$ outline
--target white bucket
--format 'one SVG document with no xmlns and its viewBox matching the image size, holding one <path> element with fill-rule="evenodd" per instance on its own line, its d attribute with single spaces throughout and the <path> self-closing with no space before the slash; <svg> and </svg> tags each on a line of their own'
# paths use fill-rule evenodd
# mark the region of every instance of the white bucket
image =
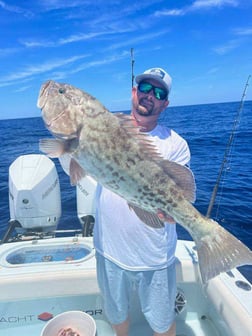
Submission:
<svg viewBox="0 0 252 336">
<path fill-rule="evenodd" d="M 60 330 L 70 328 L 75 331 L 81 336 L 96 336 L 96 325 L 94 319 L 88 314 L 81 311 L 69 311 L 60 314 L 56 316 L 47 323 L 44 327 L 42 331 L 40 336 L 56 336 L 60 335 Z"/>
</svg>

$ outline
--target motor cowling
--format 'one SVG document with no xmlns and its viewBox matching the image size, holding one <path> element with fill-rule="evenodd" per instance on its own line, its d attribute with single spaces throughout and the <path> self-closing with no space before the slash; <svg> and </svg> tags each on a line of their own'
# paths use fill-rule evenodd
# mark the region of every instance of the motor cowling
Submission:
<svg viewBox="0 0 252 336">
<path fill-rule="evenodd" d="M 10 216 L 11 220 L 17 220 L 24 229 L 32 229 L 39 228 L 45 231 L 47 231 L 55 229 L 61 216 L 61 202 L 59 178 L 53 161 L 44 155 L 34 154 L 29 155 L 24 155 L 19 157 L 13 162 L 9 168 L 9 200 Z"/>
<path fill-rule="evenodd" d="M 94 222 L 95 224 L 96 204 L 96 192 L 97 182 L 91 177 L 87 175 L 80 180 L 79 180 L 76 186 L 77 213 L 78 218 L 81 224 L 83 236 L 92 236 L 93 232 Z M 64 171 L 68 175 L 70 175 L 70 169 L 71 155 L 65 154 L 59 158 L 60 163 Z"/>
</svg>

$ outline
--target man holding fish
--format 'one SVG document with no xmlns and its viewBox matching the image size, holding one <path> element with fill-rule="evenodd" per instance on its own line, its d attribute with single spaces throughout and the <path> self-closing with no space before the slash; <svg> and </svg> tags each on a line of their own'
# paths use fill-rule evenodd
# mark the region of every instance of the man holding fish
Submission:
<svg viewBox="0 0 252 336">
<path fill-rule="evenodd" d="M 252 251 L 215 221 L 202 215 L 192 204 L 195 198 L 195 181 L 189 168 L 190 154 L 186 141 L 172 130 L 157 124 L 158 116 L 168 107 L 168 97 L 171 87 L 171 78 L 163 69 L 153 68 L 136 77 L 137 87 L 132 88 L 132 115 L 110 113 L 100 102 L 89 94 L 71 85 L 48 80 L 41 87 L 38 102 L 45 125 L 56 139 L 41 139 L 39 148 L 50 157 L 59 157 L 65 154 L 70 158 L 69 173 L 72 184 L 76 184 L 85 176 L 91 176 L 98 183 L 97 194 L 97 212 L 94 233 L 94 242 L 97 253 L 97 261 L 98 281 L 104 298 L 106 313 L 118 336 L 128 336 L 129 323 L 128 314 L 129 296 L 133 288 L 137 289 L 143 313 L 156 336 L 175 336 L 174 300 L 176 295 L 175 252 L 177 238 L 175 225 L 171 225 L 175 221 L 184 227 L 191 235 L 196 245 L 201 281 L 205 283 L 222 272 L 226 272 L 235 267 L 252 263 Z"/>
<path fill-rule="evenodd" d="M 128 336 L 129 322 L 128 317 L 129 295 L 132 291 L 132 287 L 136 286 L 143 312 L 153 331 L 155 336 L 175 336 L 175 317 L 174 306 L 176 293 L 175 252 L 177 238 L 175 225 L 166 224 L 161 228 L 157 229 L 144 225 L 136 215 L 129 207 L 126 201 L 106 188 L 99 187 L 97 202 L 97 216 L 94 233 L 94 242 L 97 253 L 97 269 L 99 285 L 104 297 L 106 313 L 118 336 Z M 182 165 L 189 165 L 190 153 L 186 141 L 173 131 L 157 124 L 159 116 L 169 105 L 168 96 L 171 89 L 171 78 L 163 69 L 155 68 L 146 71 L 135 78 L 138 85 L 132 89 L 132 114 L 136 124 L 142 132 L 148 132 L 163 157 L 171 161 L 175 161 Z M 174 223 L 173 218 L 167 218 L 170 223 Z M 162 219 L 162 212 L 158 214 Z"/>
</svg>

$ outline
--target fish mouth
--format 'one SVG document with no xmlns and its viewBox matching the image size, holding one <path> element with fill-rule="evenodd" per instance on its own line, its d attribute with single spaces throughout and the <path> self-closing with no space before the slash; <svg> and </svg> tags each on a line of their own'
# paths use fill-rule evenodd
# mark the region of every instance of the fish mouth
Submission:
<svg viewBox="0 0 252 336">
<path fill-rule="evenodd" d="M 53 86 L 53 81 L 51 80 L 49 80 L 43 84 L 40 90 L 39 96 L 37 104 L 38 108 L 43 109 L 45 105 L 46 99 L 43 99 L 43 98 L 48 96 L 49 95 L 50 87 Z"/>
<path fill-rule="evenodd" d="M 44 95 L 46 90 L 48 90 L 49 87 L 52 86 L 52 82 L 53 84 L 52 80 L 47 80 L 49 81 L 45 82 L 41 90 L 41 95 Z M 46 95 L 48 95 L 47 93 Z"/>
</svg>

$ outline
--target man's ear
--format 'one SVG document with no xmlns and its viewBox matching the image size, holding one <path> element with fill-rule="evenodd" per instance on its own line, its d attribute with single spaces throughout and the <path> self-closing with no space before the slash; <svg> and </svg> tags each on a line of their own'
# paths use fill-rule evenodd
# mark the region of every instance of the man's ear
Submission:
<svg viewBox="0 0 252 336">
<path fill-rule="evenodd" d="M 166 100 L 164 105 L 164 109 L 166 109 L 167 108 L 169 104 L 169 100 Z"/>
<path fill-rule="evenodd" d="M 138 88 L 134 87 L 132 89 L 132 108 L 136 109 L 140 106 L 139 105 L 137 94 L 137 89 Z"/>
<path fill-rule="evenodd" d="M 137 93 L 137 87 L 133 86 L 135 87 L 132 87 L 132 95 L 136 95 Z"/>
</svg>

